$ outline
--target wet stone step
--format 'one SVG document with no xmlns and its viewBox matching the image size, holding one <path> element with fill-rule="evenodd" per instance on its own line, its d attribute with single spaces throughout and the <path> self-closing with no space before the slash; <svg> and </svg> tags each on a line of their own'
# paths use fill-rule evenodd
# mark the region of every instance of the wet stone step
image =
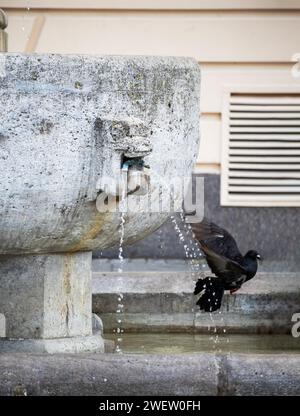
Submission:
<svg viewBox="0 0 300 416">
<path fill-rule="evenodd" d="M 171 271 L 140 271 L 121 272 L 111 271 L 101 272 L 96 270 L 93 274 L 93 311 L 101 316 L 105 330 L 109 332 L 116 328 L 117 319 L 121 319 L 123 329 L 128 332 L 142 332 L 146 330 L 152 332 L 188 332 L 205 333 L 215 331 L 219 333 L 290 333 L 292 325 L 292 315 L 300 311 L 300 274 L 295 272 L 261 272 L 251 281 L 246 283 L 241 290 L 232 295 L 228 294 L 224 296 L 221 310 L 213 313 L 201 312 L 196 304 L 197 299 L 193 294 L 195 274 L 190 271 L 175 272 Z M 123 308 L 117 314 L 119 293 L 122 293 L 122 302 Z M 208 271 L 201 275 L 208 275 Z"/>
</svg>

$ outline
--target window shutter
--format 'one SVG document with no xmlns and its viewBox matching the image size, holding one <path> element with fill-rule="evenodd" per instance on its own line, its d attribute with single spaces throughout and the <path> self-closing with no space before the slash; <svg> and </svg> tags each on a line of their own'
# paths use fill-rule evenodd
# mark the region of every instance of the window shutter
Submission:
<svg viewBox="0 0 300 416">
<path fill-rule="evenodd" d="M 224 103 L 223 120 L 223 138 L 221 181 L 221 204 L 237 206 L 300 206 L 300 94 L 284 93 L 277 94 L 273 93 L 247 93 L 229 92 Z"/>
</svg>

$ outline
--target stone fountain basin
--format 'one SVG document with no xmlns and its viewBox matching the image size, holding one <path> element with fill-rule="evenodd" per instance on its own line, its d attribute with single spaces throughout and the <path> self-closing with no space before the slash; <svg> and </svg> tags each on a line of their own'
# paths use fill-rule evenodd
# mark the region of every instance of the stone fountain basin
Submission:
<svg viewBox="0 0 300 416">
<path fill-rule="evenodd" d="M 199 110 L 199 69 L 196 60 L 186 58 L 95 56 L 1 54 L 0 86 L 1 90 L 0 103 L 1 120 L 0 135 L 0 254 L 10 254 L 73 252 L 97 249 L 115 245 L 119 240 L 119 214 L 115 212 L 100 213 L 96 208 L 96 199 L 99 194 L 103 178 L 109 177 L 118 180 L 123 157 L 142 157 L 150 168 L 151 187 L 148 193 L 139 197 L 141 211 L 127 214 L 124 241 L 129 243 L 141 238 L 159 227 L 169 215 L 165 212 L 147 213 L 148 196 L 161 176 L 167 184 L 175 177 L 189 177 L 198 152 L 199 132 L 198 128 Z M 181 205 L 181 198 L 179 194 L 175 198 L 175 205 Z M 134 202 L 137 197 L 133 194 L 127 197 Z"/>
<path fill-rule="evenodd" d="M 152 354 L 100 354 L 70 355 L 0 354 L 0 369 L 1 373 L 0 396 L 28 395 L 55 396 L 89 395 L 102 396 L 167 396 L 186 395 L 191 396 L 210 395 L 214 396 L 237 395 L 300 395 L 300 354 L 236 354 L 208 353 L 201 352 L 193 354 L 174 354 L 170 355 Z"/>
<path fill-rule="evenodd" d="M 5 325 L 5 337 L 0 339 L 0 352 L 65 352 L 104 351 L 104 342 L 101 336 L 101 324 L 92 325 L 91 284 L 91 251 L 120 243 L 121 216 L 118 208 L 127 201 L 132 209 L 121 214 L 125 223 L 122 244 L 140 239 L 160 226 L 170 214 L 170 208 L 161 210 L 157 202 L 171 199 L 169 185 L 175 178 L 189 178 L 198 152 L 199 134 L 199 69 L 196 60 L 186 58 L 45 55 L 2 54 L 0 62 L 0 164 L 0 309 Z M 98 202 L 105 195 L 115 197 L 116 206 L 109 200 L 109 210 L 99 210 Z M 174 209 L 181 206 L 183 195 L 180 185 L 173 189 Z M 118 182 L 121 177 L 129 186 L 129 190 Z M 153 204 L 149 211 L 149 198 Z"/>
</svg>

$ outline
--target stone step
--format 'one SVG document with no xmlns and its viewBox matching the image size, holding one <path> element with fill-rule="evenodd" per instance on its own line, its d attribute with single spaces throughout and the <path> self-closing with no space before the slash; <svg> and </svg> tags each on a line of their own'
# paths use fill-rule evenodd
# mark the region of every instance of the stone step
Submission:
<svg viewBox="0 0 300 416">
<path fill-rule="evenodd" d="M 291 318 L 294 313 L 300 312 L 300 273 L 292 272 L 260 272 L 253 280 L 246 283 L 243 288 L 233 295 L 225 294 L 221 310 L 210 314 L 200 311 L 196 303 L 197 299 L 193 294 L 195 274 L 187 271 L 176 272 L 172 271 L 131 271 L 119 273 L 114 271 L 108 272 L 94 271 L 93 276 L 93 311 L 101 316 L 106 331 L 111 331 L 117 327 L 117 319 L 121 319 L 123 329 L 128 332 L 162 331 L 175 332 L 194 332 L 203 333 L 215 331 L 221 333 L 225 332 L 236 333 L 289 333 L 292 325 Z M 117 314 L 119 292 L 123 297 L 121 303 L 125 306 Z M 203 274 L 208 275 L 208 271 Z"/>
</svg>

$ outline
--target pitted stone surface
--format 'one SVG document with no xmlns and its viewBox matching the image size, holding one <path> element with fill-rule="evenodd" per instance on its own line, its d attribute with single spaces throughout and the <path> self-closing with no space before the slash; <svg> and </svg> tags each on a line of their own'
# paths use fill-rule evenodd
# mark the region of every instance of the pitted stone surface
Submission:
<svg viewBox="0 0 300 416">
<path fill-rule="evenodd" d="M 92 335 L 91 292 L 91 252 L 84 253 L 37 255 L 3 257 L 0 262 L 0 310 L 5 314 L 6 322 L 6 337 L 11 338 L 40 339 L 51 339 L 56 338 Z"/>
<path fill-rule="evenodd" d="M 145 155 L 145 161 L 150 167 L 151 183 L 155 186 L 156 181 L 163 175 L 167 185 L 174 176 L 189 176 L 198 152 L 199 132 L 199 69 L 196 61 L 186 58 L 37 55 L 7 54 L 0 56 L 3 62 L 0 83 L 0 109 L 1 113 L 0 140 L 1 167 L 0 174 L 0 254 L 42 253 L 89 250 L 111 246 L 119 242 L 119 213 L 99 213 L 96 208 L 97 184 L 102 176 L 118 177 L 123 153 L 129 152 L 130 156 Z M 147 213 L 148 194 L 139 197 L 130 194 L 129 198 L 135 206 L 138 197 L 141 207 L 140 212 L 125 214 L 125 243 L 140 239 L 154 230 L 167 219 L 168 213 Z M 119 137 L 119 147 L 106 135 L 101 120 L 114 120 L 117 124 L 123 120 L 132 120 L 130 138 Z M 141 120 L 145 128 L 136 130 L 136 120 Z M 176 205 L 181 206 L 181 196 L 176 194 Z"/>
<path fill-rule="evenodd" d="M 91 296 L 91 250 L 112 246 L 120 241 L 120 214 L 117 210 L 113 212 L 100 212 L 95 202 L 104 191 L 101 187 L 104 178 L 118 179 L 121 174 L 121 167 L 126 158 L 143 158 L 143 165 L 149 166 L 149 191 L 127 195 L 128 204 L 140 209 L 124 213 L 124 244 L 140 239 L 160 226 L 170 214 L 170 208 L 163 212 L 159 211 L 159 200 L 168 202 L 173 190 L 174 208 L 181 207 L 183 196 L 181 186 L 171 189 L 169 184 L 175 176 L 189 178 L 198 152 L 199 134 L 199 69 L 196 60 L 185 58 L 5 54 L 0 56 L 0 111 L 2 115 L 0 130 L 0 279 L 0 311 L 6 317 L 6 337 L 19 339 L 1 342 L 2 351 L 46 351 L 50 352 L 92 350 L 97 343 L 92 335 Z M 149 194 L 154 196 L 151 202 L 157 206 L 157 210 L 149 212 Z M 80 337 L 86 337 L 83 348 Z"/>
<path fill-rule="evenodd" d="M 205 395 L 300 395 L 300 354 L 225 354 L 203 353 L 199 352 L 194 354 L 180 354 L 165 355 L 155 354 L 101 354 L 71 355 L 7 354 L 0 354 L 0 396 L 24 395 L 57 396 L 93 395 L 98 396 L 120 396 L 137 395 L 141 396 L 182 395 L 194 396 Z"/>
</svg>

